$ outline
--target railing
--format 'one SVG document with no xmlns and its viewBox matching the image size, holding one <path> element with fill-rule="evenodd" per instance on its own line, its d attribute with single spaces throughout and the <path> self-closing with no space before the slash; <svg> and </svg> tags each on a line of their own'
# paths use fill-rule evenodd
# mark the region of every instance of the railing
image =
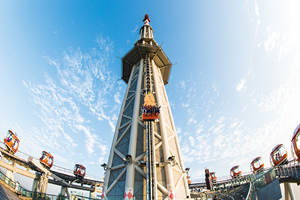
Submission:
<svg viewBox="0 0 300 200">
<path fill-rule="evenodd" d="M 274 168 L 270 168 L 269 170 L 262 173 L 257 176 L 254 180 L 250 182 L 249 190 L 247 195 L 246 200 L 253 199 L 254 199 L 255 195 L 254 192 L 261 189 L 262 188 L 267 184 L 265 176 L 268 173 L 270 173 L 271 183 L 276 177 L 276 176 Z"/>
<path fill-rule="evenodd" d="M 300 177 L 299 172 L 300 174 L 300 167 L 299 163 L 295 160 L 293 160 L 288 163 L 289 164 L 279 166 L 275 169 L 276 175 L 280 177 L 293 177 L 299 179 Z"/>
<path fill-rule="evenodd" d="M 74 176 L 73 171 L 69 169 L 68 169 L 55 165 L 54 164 L 51 170 L 53 170 L 53 171 L 62 173 L 72 176 Z M 85 179 L 94 180 L 103 181 L 103 177 L 102 179 L 101 177 L 89 174 L 86 174 L 85 177 Z"/>
<path fill-rule="evenodd" d="M 275 172 L 277 176 L 284 177 L 292 177 L 300 179 L 300 164 L 295 160 L 289 160 L 288 164 L 282 165 L 279 166 L 275 168 Z M 225 183 L 226 187 L 228 185 L 236 185 L 237 182 L 242 182 L 246 180 L 245 182 L 250 182 L 258 176 L 256 175 L 251 172 L 247 172 L 242 174 L 240 178 L 233 179 L 229 176 L 218 177 L 218 180 L 213 184 L 216 185 L 220 185 L 221 188 Z M 196 182 L 191 184 L 193 188 L 197 188 L 197 184 L 202 185 L 205 187 L 205 179 L 198 179 L 194 181 Z M 262 173 L 265 173 L 269 171 L 274 168 L 270 167 L 272 168 L 265 168 L 264 172 Z"/>
<path fill-rule="evenodd" d="M 80 195 L 75 194 L 71 194 L 71 196 L 70 200 L 100 200 L 96 198 L 87 197 Z"/>
<path fill-rule="evenodd" d="M 56 200 L 68 200 L 68 198 L 66 197 L 61 196 L 57 195 L 46 194 L 37 192 L 30 191 L 26 189 L 20 185 L 17 186 L 17 189 L 16 187 L 17 183 L 6 176 L 2 170 L 0 170 L 0 180 L 1 180 L 11 188 L 18 194 L 23 196 L 30 197 L 34 199 L 39 199 Z"/>
<path fill-rule="evenodd" d="M 191 195 L 196 196 L 196 199 L 199 200 L 205 200 L 212 199 L 212 194 L 208 193 L 208 191 L 201 191 L 193 190 L 195 191 L 191 191 Z"/>
<path fill-rule="evenodd" d="M 213 184 L 218 187 L 216 188 L 223 187 L 225 184 L 226 186 L 224 187 L 233 186 L 234 186 L 242 184 L 247 183 L 253 180 L 254 177 L 255 179 L 255 175 L 251 172 L 244 172 L 240 177 L 236 178 L 233 179 L 231 176 L 228 176 L 218 177 L 218 180 Z M 205 187 L 206 186 L 205 181 L 205 179 L 198 179 L 194 181 L 196 182 L 191 184 L 192 188 L 196 188 L 198 187 L 197 184 L 202 185 Z"/>
<path fill-rule="evenodd" d="M 64 173 L 68 175 L 73 176 L 74 174 L 73 175 L 73 170 L 68 169 L 55 165 L 53 165 L 52 170 L 62 173 Z M 27 161 L 29 156 L 32 157 L 38 161 L 40 159 L 32 156 L 31 156 L 28 154 L 19 150 L 14 154 L 21 159 L 25 160 L 26 161 Z M 101 181 L 104 179 L 100 177 L 95 175 L 87 174 L 85 175 L 85 179 L 96 180 Z M 0 141 L 0 145 L 1 143 L 4 147 L 1 148 L 5 149 L 5 145 L 4 142 Z"/>
</svg>

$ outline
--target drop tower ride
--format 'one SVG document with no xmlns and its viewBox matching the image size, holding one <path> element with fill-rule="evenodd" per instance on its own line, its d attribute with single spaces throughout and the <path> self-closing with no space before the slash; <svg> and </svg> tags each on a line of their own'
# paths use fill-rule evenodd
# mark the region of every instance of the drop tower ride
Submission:
<svg viewBox="0 0 300 200">
<path fill-rule="evenodd" d="M 146 13 L 144 20 L 144 24 L 140 29 L 140 37 L 133 47 L 122 59 L 122 79 L 128 84 L 122 105 L 113 140 L 108 162 L 105 168 L 106 172 L 103 189 L 103 195 L 110 199 L 125 199 L 129 200 L 136 199 L 188 199 L 190 196 L 186 174 L 187 172 L 184 167 L 174 123 L 166 91 L 164 86 L 168 84 L 170 72 L 172 64 L 161 47 L 156 42 L 153 38 L 153 28 L 149 25 L 150 19 Z"/>
</svg>

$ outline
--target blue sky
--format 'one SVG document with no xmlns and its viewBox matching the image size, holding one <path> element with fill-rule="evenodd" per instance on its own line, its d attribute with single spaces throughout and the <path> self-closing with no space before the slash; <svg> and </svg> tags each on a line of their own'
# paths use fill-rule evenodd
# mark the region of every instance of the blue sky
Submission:
<svg viewBox="0 0 300 200">
<path fill-rule="evenodd" d="M 300 81 L 298 77 L 300 73 L 300 16 L 299 12 L 300 6 L 297 1 L 187 1 L 156 1 L 150 2 L 123 1 L 0 1 L 0 89 L 1 93 L 0 116 L 0 138 L 4 137 L 8 128 L 17 133 L 21 141 L 19 150 L 38 158 L 43 150 L 50 151 L 54 156 L 54 164 L 71 170 L 77 162 L 87 167 L 87 174 L 103 177 L 103 171 L 99 164 L 107 161 L 114 131 L 126 86 L 121 79 L 121 57 L 132 47 L 138 37 L 138 31 L 142 24 L 143 14 L 149 13 L 156 43 L 163 44 L 163 48 L 173 64 L 169 83 L 166 87 L 177 131 L 185 166 L 191 168 L 190 173 L 192 181 L 204 178 L 204 168 L 208 168 L 219 176 L 227 176 L 231 167 L 240 164 L 242 171 L 250 171 L 250 161 L 260 155 L 269 167 L 269 155 L 273 147 L 281 142 L 285 144 L 291 158 L 290 141 L 294 130 L 300 121 Z"/>
</svg>

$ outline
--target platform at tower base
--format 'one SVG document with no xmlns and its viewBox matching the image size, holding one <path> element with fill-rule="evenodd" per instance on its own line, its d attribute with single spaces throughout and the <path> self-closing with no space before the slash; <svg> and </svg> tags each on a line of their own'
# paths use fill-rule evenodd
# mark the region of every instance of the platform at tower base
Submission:
<svg viewBox="0 0 300 200">
<path fill-rule="evenodd" d="M 12 191 L 8 188 L 4 186 L 2 182 L 4 181 L 0 180 L 0 199 L 3 200 L 18 200 L 20 199 L 17 194 Z"/>
<path fill-rule="evenodd" d="M 250 176 L 245 176 L 238 179 L 227 180 L 226 184 L 223 182 L 216 186 L 213 190 L 208 190 L 203 187 L 197 189 L 193 188 L 191 191 L 191 197 L 198 200 L 209 199 L 216 196 L 219 199 L 227 200 L 236 199 L 246 199 L 253 200 L 251 199 L 266 200 L 278 200 L 282 198 L 282 191 L 280 185 L 282 182 L 281 177 L 276 176 L 276 171 L 273 167 L 263 172 L 257 174 L 253 174 Z M 287 192 L 286 196 L 289 195 L 293 197 L 293 194 L 290 183 L 284 183 L 286 188 L 284 192 Z"/>
<path fill-rule="evenodd" d="M 275 179 L 275 180 L 259 190 L 254 193 L 256 195 L 257 199 L 272 200 L 274 200 L 282 198 L 281 190 L 280 188 L 280 184 L 278 179 Z"/>
</svg>

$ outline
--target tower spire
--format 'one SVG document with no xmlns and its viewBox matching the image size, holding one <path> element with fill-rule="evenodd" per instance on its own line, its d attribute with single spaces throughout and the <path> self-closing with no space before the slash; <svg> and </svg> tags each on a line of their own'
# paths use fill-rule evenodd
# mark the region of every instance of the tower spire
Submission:
<svg viewBox="0 0 300 200">
<path fill-rule="evenodd" d="M 151 26 L 149 24 L 150 20 L 148 14 L 145 14 L 145 16 L 143 20 L 144 24 L 145 25 L 141 27 L 140 32 L 140 42 L 144 44 L 151 44 L 151 45 L 155 43 L 156 45 L 156 43 L 153 39 L 153 30 Z"/>
<path fill-rule="evenodd" d="M 143 18 L 144 25 L 149 25 L 150 20 L 148 14 L 145 14 L 144 19 Z"/>
<path fill-rule="evenodd" d="M 186 171 L 184 167 L 172 114 L 164 85 L 168 84 L 169 76 L 172 64 L 160 46 L 159 47 L 153 38 L 153 28 L 149 25 L 150 19 L 146 13 L 144 20 L 144 24 L 140 30 L 140 39 L 135 43 L 133 48 L 122 58 L 122 79 L 128 84 L 122 105 L 114 136 L 107 166 L 103 189 L 103 196 L 114 198 L 130 200 L 137 199 L 145 199 L 149 200 L 162 199 L 175 199 L 175 193 L 177 199 L 184 199 L 189 198 L 190 194 L 186 177 Z"/>
</svg>

